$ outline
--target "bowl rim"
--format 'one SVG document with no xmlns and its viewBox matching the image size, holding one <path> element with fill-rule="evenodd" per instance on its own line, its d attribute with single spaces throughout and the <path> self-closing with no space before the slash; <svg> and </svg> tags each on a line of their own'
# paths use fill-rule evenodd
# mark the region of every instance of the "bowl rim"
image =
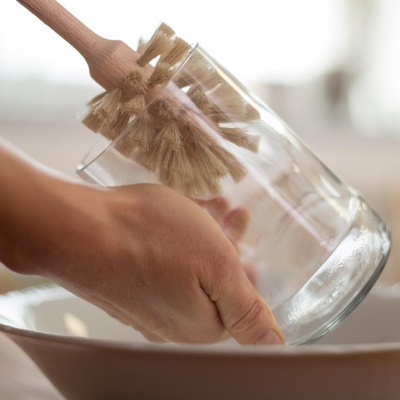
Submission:
<svg viewBox="0 0 400 400">
<path fill-rule="evenodd" d="M 400 342 L 336 344 L 312 344 L 305 346 L 294 346 L 290 345 L 276 346 L 256 346 L 246 345 L 242 346 L 225 344 L 221 345 L 215 344 L 211 346 L 199 344 L 184 344 L 180 345 L 171 343 L 161 344 L 147 342 L 121 341 L 110 339 L 90 338 L 52 333 L 14 326 L 12 322 L 6 323 L 0 321 L 0 331 L 14 341 L 27 340 L 32 340 L 54 345 L 73 345 L 81 347 L 133 352 L 145 352 L 151 354 L 159 354 L 189 356 L 203 356 L 266 357 L 294 358 L 309 357 L 346 357 L 350 355 L 373 355 L 387 353 L 400 352 Z M 31 296 L 39 291 L 56 292 L 72 298 L 80 298 L 60 286 L 40 285 L 5 293 L 0 295 L 0 306 L 2 301 L 9 302 L 11 297 L 16 298 Z M 400 287 L 395 285 L 388 288 L 384 287 L 378 288 L 378 293 L 383 291 L 386 296 L 388 292 L 400 299 Z"/>
</svg>

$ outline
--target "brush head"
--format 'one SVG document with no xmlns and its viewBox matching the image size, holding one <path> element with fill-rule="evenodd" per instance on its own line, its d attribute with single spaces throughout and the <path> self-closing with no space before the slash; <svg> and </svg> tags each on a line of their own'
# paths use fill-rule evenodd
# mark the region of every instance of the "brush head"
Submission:
<svg viewBox="0 0 400 400">
<path fill-rule="evenodd" d="M 220 184 L 222 179 L 230 177 L 236 181 L 242 179 L 246 172 L 242 164 L 234 154 L 234 147 L 256 152 L 258 147 L 258 138 L 253 136 L 246 131 L 246 125 L 259 118 L 258 112 L 246 102 L 240 94 L 220 76 L 210 61 L 177 36 L 173 30 L 165 24 L 161 24 L 148 42 L 140 41 L 137 50 L 139 57 L 136 65 L 132 65 L 132 70 L 124 79 L 123 88 L 117 87 L 102 93 L 88 103 L 88 111 L 82 121 L 87 127 L 113 141 L 116 150 L 156 174 L 160 182 L 190 196 L 203 196 L 219 194 L 221 190 Z"/>
</svg>

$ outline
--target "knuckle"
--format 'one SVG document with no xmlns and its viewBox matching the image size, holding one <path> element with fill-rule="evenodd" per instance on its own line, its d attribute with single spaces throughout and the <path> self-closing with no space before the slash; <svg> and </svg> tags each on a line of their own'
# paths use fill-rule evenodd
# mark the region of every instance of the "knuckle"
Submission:
<svg viewBox="0 0 400 400">
<path fill-rule="evenodd" d="M 241 315 L 237 318 L 233 320 L 231 324 L 229 324 L 228 329 L 232 334 L 240 334 L 245 332 L 249 330 L 255 326 L 260 320 L 264 312 L 264 307 L 263 303 L 261 299 L 255 299 L 251 304 L 249 308 L 245 312 L 245 313 Z"/>
</svg>

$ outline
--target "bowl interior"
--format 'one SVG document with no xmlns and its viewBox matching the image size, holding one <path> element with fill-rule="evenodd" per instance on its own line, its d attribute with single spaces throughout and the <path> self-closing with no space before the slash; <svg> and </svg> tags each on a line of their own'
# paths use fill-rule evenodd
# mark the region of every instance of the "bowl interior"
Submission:
<svg viewBox="0 0 400 400">
<path fill-rule="evenodd" d="M 13 292 L 0 296 L 0 329 L 21 329 L 31 332 L 67 336 L 135 343 L 148 343 L 146 339 L 137 331 L 123 324 L 95 306 L 57 286 L 34 288 Z M 319 345 L 332 345 L 355 344 L 400 342 L 400 286 L 381 286 L 375 287 L 359 306 L 339 327 L 312 346 Z M 236 346 L 233 341 L 229 341 L 223 345 Z"/>
<path fill-rule="evenodd" d="M 148 342 L 145 338 L 137 331 L 125 325 L 92 304 L 74 295 L 61 287 L 56 286 L 52 287 L 39 287 L 10 293 L 0 297 L 0 323 L 7 326 L 40 333 L 96 339 L 136 342 Z"/>
<path fill-rule="evenodd" d="M 376 286 L 353 312 L 346 318 L 342 324 L 317 342 L 318 345 L 365 344 L 393 343 L 400 342 L 400 286 L 397 284 L 392 286 Z"/>
</svg>

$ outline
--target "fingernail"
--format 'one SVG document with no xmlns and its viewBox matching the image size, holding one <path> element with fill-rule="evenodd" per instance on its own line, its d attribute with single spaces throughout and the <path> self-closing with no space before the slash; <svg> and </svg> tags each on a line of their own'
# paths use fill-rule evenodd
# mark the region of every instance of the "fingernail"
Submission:
<svg viewBox="0 0 400 400">
<path fill-rule="evenodd" d="M 284 344 L 284 343 L 281 337 L 272 329 L 270 329 L 255 342 L 255 345 L 262 345 L 266 344 L 275 345 L 280 345 Z"/>
</svg>

